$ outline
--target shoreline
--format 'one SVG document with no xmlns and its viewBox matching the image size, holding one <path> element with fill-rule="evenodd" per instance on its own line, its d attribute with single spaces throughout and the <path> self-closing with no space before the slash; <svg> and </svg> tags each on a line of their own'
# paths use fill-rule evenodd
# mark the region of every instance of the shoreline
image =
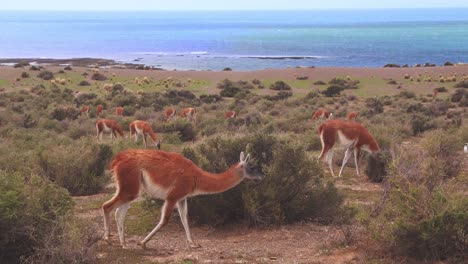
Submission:
<svg viewBox="0 0 468 264">
<path fill-rule="evenodd" d="M 414 69 L 421 68 L 425 69 L 453 67 L 463 67 L 468 66 L 468 63 L 451 63 L 451 65 L 438 65 L 430 63 L 418 64 L 413 66 L 390 63 L 379 67 L 367 66 L 354 66 L 350 67 L 344 66 L 302 66 L 279 68 L 262 68 L 251 70 L 237 70 L 226 67 L 227 70 L 213 70 L 191 69 L 166 69 L 147 64 L 139 63 L 139 59 L 132 62 L 120 62 L 112 59 L 98 58 L 91 58 L 85 57 L 83 58 L 66 58 L 62 59 L 52 58 L 0 58 L 0 66 L 14 67 L 17 63 L 27 63 L 28 65 L 51 66 L 68 66 L 95 68 L 127 69 L 146 70 L 171 71 L 190 72 L 228 72 L 232 71 L 237 72 L 253 72 L 273 70 L 278 71 L 290 69 L 355 69 Z M 258 57 L 258 59 L 281 59 L 276 57 Z"/>
</svg>

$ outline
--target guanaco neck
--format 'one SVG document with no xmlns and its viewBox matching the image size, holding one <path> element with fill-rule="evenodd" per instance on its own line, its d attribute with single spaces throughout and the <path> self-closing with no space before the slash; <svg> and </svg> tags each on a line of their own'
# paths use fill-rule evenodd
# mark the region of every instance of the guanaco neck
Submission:
<svg viewBox="0 0 468 264">
<path fill-rule="evenodd" d="M 237 171 L 237 164 L 230 167 L 226 172 L 218 174 L 213 174 L 200 170 L 200 174 L 195 175 L 195 188 L 193 192 L 194 195 L 205 194 L 220 193 L 228 190 L 234 187 L 240 183 L 243 179 Z"/>
</svg>

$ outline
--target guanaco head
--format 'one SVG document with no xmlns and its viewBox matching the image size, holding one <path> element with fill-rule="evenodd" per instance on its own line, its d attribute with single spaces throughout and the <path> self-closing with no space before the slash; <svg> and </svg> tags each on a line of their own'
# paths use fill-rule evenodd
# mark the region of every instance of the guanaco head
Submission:
<svg viewBox="0 0 468 264">
<path fill-rule="evenodd" d="M 241 174 L 244 178 L 248 179 L 257 180 L 263 180 L 264 176 L 258 169 L 255 165 L 249 163 L 250 158 L 250 154 L 249 153 L 246 157 L 243 151 L 240 154 L 240 160 L 238 168 L 239 170 L 239 174 Z"/>
</svg>

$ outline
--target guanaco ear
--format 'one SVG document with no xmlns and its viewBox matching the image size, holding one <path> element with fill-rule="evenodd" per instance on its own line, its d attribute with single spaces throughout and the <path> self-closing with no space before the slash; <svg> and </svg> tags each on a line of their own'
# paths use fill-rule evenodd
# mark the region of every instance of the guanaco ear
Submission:
<svg viewBox="0 0 468 264">
<path fill-rule="evenodd" d="M 240 153 L 240 163 L 243 163 L 244 161 L 244 159 L 245 155 L 243 151 Z"/>
</svg>

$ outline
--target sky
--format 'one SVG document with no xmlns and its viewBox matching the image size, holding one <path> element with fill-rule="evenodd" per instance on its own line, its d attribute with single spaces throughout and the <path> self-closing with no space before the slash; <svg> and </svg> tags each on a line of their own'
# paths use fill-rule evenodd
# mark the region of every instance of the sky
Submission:
<svg viewBox="0 0 468 264">
<path fill-rule="evenodd" d="M 301 10 L 308 9 L 335 9 L 339 8 L 352 9 L 381 8 L 431 8 L 454 7 L 468 7 L 468 0 L 361 0 L 357 1 L 343 0 L 329 0 L 325 1 L 321 0 L 236 0 L 232 1 L 214 0 L 76 0 L 72 1 L 56 0 L 25 0 L 15 1 L 1 0 L 0 10 L 94 10 L 98 11 L 107 10 L 120 10 L 124 11 L 137 10 L 144 10 L 148 11 L 155 10 L 219 10 L 276 10 L 297 9 Z"/>
</svg>

